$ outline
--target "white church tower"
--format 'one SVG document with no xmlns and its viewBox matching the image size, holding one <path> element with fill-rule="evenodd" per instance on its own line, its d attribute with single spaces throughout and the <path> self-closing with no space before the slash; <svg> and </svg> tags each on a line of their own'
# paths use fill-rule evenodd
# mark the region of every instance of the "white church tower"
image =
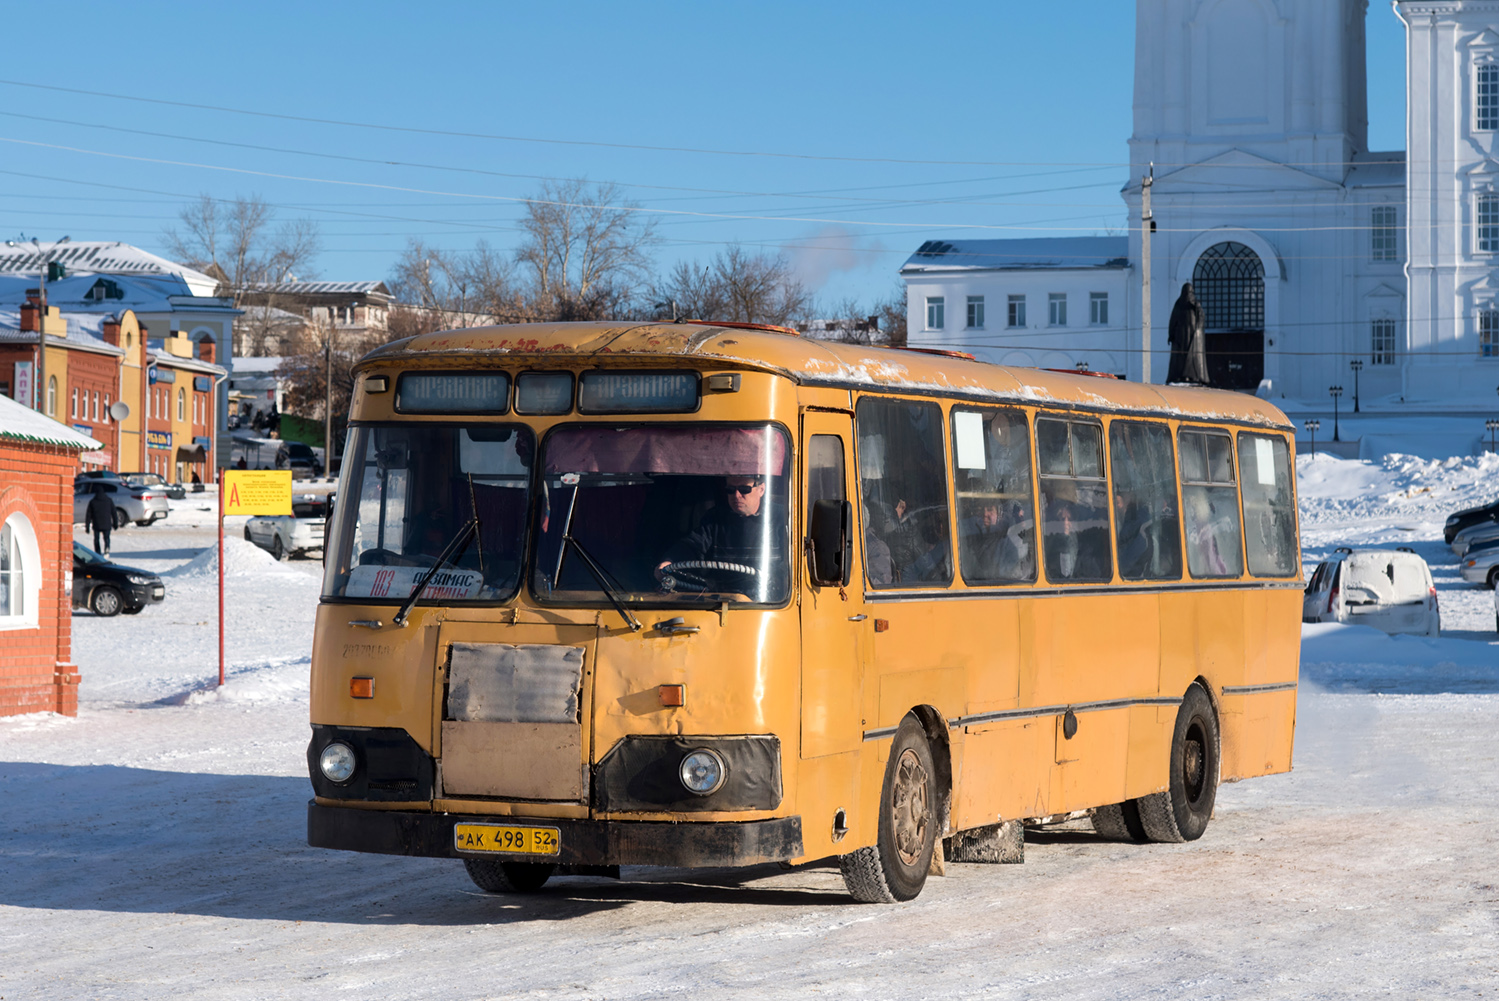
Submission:
<svg viewBox="0 0 1499 1001">
<path fill-rule="evenodd" d="M 1368 0 L 1138 0 L 1131 179 L 1124 192 L 1134 221 L 1129 259 L 1140 261 L 1139 212 L 1140 178 L 1154 166 L 1152 271 L 1153 379 L 1164 381 L 1169 353 L 1165 338 L 1171 309 L 1185 283 L 1191 282 L 1207 312 L 1210 375 L 1216 386 L 1252 390 L 1263 385 L 1272 396 L 1325 400 L 1329 386 L 1343 384 L 1352 396 L 1351 361 L 1361 360 L 1363 396 L 1399 398 L 1405 311 L 1401 219 L 1405 213 L 1403 154 L 1368 152 L 1364 27 Z"/>
<path fill-rule="evenodd" d="M 1407 137 L 1410 165 L 1408 184 L 1409 252 L 1409 334 L 1405 392 L 1411 400 L 1449 400 L 1457 396 L 1492 407 L 1499 382 L 1499 3 L 1492 0 L 1446 0 L 1438 3 L 1401 0 L 1394 8 L 1407 27 Z"/>
</svg>

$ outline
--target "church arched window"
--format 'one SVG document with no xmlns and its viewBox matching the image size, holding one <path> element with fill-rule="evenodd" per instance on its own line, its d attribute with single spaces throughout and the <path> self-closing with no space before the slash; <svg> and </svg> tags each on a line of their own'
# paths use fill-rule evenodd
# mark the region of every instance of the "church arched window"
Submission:
<svg viewBox="0 0 1499 1001">
<path fill-rule="evenodd" d="M 1264 330 L 1264 266 L 1258 255 L 1246 245 L 1230 241 L 1211 246 L 1195 263 L 1192 284 L 1204 311 L 1207 331 L 1250 330 Z"/>
<path fill-rule="evenodd" d="M 1475 66 L 1474 87 L 1475 131 L 1492 131 L 1499 130 L 1499 65 L 1487 62 Z"/>
</svg>

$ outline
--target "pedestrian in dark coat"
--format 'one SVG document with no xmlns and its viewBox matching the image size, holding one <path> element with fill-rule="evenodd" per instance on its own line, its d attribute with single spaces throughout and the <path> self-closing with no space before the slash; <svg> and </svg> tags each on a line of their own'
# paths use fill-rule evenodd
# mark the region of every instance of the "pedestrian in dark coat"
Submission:
<svg viewBox="0 0 1499 1001">
<path fill-rule="evenodd" d="M 115 504 L 102 484 L 96 484 L 86 512 L 85 527 L 86 531 L 92 529 L 94 536 L 94 547 L 96 552 L 106 556 L 110 550 L 110 535 L 115 523 Z"/>
</svg>

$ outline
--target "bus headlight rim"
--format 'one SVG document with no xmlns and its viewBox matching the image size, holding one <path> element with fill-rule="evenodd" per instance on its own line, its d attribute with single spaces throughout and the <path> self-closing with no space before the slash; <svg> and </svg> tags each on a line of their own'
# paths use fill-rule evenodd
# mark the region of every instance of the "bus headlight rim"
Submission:
<svg viewBox="0 0 1499 1001">
<path fill-rule="evenodd" d="M 319 760 L 319 768 L 326 779 L 337 784 L 347 783 L 352 777 L 356 769 L 357 760 L 353 747 L 342 741 L 332 741 L 322 750 Z"/>
<path fill-rule="evenodd" d="M 678 771 L 679 779 L 687 791 L 698 796 L 708 796 L 720 790 L 727 780 L 727 764 L 720 753 L 708 747 L 698 747 L 685 754 L 681 760 Z"/>
</svg>

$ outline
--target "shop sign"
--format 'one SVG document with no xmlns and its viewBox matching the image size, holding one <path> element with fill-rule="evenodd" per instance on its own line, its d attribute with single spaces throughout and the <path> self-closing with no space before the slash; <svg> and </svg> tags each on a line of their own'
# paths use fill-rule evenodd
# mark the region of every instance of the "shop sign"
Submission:
<svg viewBox="0 0 1499 1001">
<path fill-rule="evenodd" d="M 194 443 L 201 446 L 206 449 L 211 448 L 211 439 L 207 436 L 196 436 L 192 439 Z"/>
<path fill-rule="evenodd" d="M 29 361 L 15 362 L 14 369 L 14 399 L 29 408 L 34 407 L 33 394 L 33 362 Z"/>
<path fill-rule="evenodd" d="M 164 449 L 170 449 L 172 444 L 172 436 L 170 432 L 154 431 L 147 431 L 147 442 L 149 448 Z"/>
<path fill-rule="evenodd" d="M 159 382 L 164 383 L 175 383 L 176 379 L 176 370 L 154 366 L 149 369 L 149 384 L 155 384 Z"/>
<path fill-rule="evenodd" d="M 212 387 L 212 378 L 205 376 L 196 376 L 194 379 L 194 389 L 198 392 L 209 392 Z"/>
</svg>

